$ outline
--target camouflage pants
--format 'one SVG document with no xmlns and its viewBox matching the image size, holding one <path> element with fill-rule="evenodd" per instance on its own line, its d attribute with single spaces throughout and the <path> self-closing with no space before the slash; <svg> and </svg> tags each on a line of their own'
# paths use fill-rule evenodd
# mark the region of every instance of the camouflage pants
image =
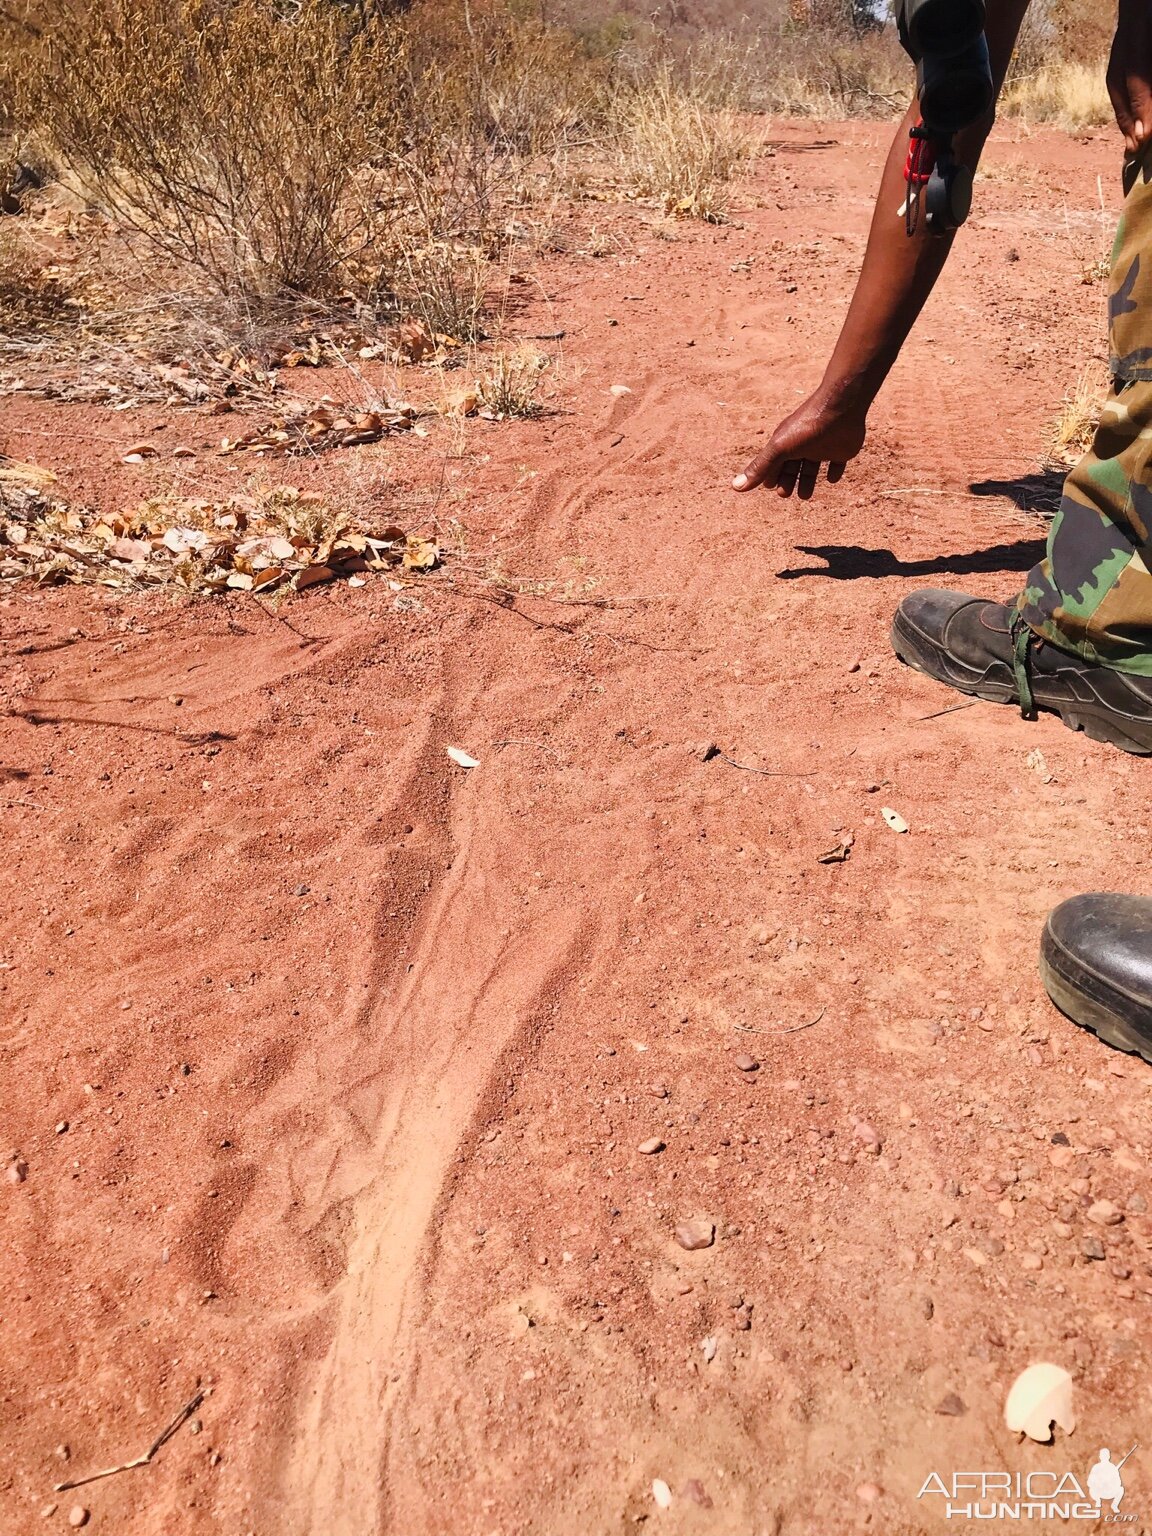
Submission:
<svg viewBox="0 0 1152 1536">
<path fill-rule="evenodd" d="M 1031 573 L 1018 605 L 1031 629 L 1061 648 L 1122 672 L 1152 677 L 1152 145 L 1124 166 L 1125 204 L 1113 252 L 1109 307 L 1112 385 L 1090 450 L 1066 478 L 1061 506 L 1050 528 L 1046 558 Z"/>
</svg>

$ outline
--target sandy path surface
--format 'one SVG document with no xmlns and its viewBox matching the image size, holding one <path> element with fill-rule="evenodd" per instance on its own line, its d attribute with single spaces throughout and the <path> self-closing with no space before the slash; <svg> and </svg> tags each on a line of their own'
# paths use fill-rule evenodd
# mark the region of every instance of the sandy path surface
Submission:
<svg viewBox="0 0 1152 1536">
<path fill-rule="evenodd" d="M 816 381 L 861 252 L 885 131 L 868 125 L 780 125 L 728 228 L 678 227 L 664 240 L 642 210 L 579 207 L 524 329 L 566 329 L 565 412 L 535 424 L 470 426 L 462 459 L 430 443 L 386 443 L 285 471 L 299 485 L 356 490 L 390 508 L 430 495 L 467 530 L 470 564 L 538 584 L 510 599 L 447 568 L 407 607 L 382 585 L 319 589 L 271 616 L 251 600 L 185 604 L 73 589 L 0 594 L 4 716 L 0 717 L 2 1154 L 28 1173 L 0 1184 L 0 1529 L 9 1534 L 65 1528 L 73 1502 L 117 1535 L 576 1536 L 640 1529 L 739 1536 L 956 1530 L 923 1482 L 973 1468 L 1086 1473 L 1098 1450 L 1148 1438 L 1149 1070 L 1078 1031 L 1048 1007 L 1034 965 L 1043 913 L 1079 889 L 1147 889 L 1145 765 L 1063 730 L 984 703 L 941 715 L 957 699 L 894 661 L 886 627 L 901 594 L 927 583 L 1011 596 L 1044 533 L 1027 511 L 1045 426 L 1086 359 L 1103 355 L 1103 285 L 1080 280 L 1106 249 L 1097 186 L 1115 209 L 1113 140 L 998 131 L 965 243 L 877 409 L 869 456 L 808 507 L 733 497 L 724 487 L 765 429 Z M 90 409 L 7 401 L 0 449 L 53 466 L 73 495 L 139 500 L 161 471 L 117 462 L 141 423 Z M 1050 1447 L 1016 1443 L 1000 1415 L 1014 1373 L 1041 1358 L 1074 1373 L 1079 1428 Z M 138 1455 L 199 1384 L 211 1394 L 151 1465 L 61 1496 L 52 1484 Z M 1127 1465 L 1129 1529 L 1152 1528 L 1152 1459 L 1140 1450 Z M 196 486 L 232 487 L 253 467 L 202 460 Z M 687 1253 L 672 1234 L 688 1218 L 714 1224 L 713 1246 Z M 612 254 L 579 257 L 592 218 Z M 1085 1216 L 1103 1198 L 1124 1215 L 1105 1228 Z M 448 762 L 448 743 L 481 760 L 471 772 Z M 817 862 L 851 831 L 847 863 Z"/>
</svg>

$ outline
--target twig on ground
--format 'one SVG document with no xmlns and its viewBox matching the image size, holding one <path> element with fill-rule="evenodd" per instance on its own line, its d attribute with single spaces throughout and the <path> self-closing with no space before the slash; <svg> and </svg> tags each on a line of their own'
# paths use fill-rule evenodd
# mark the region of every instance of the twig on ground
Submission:
<svg viewBox="0 0 1152 1536">
<path fill-rule="evenodd" d="M 788 777 L 811 777 L 813 772 L 797 773 L 774 770 L 767 770 L 739 763 L 720 749 L 716 747 L 715 755 L 720 757 L 732 766 L 742 771 L 746 771 L 765 776 Z"/>
<path fill-rule="evenodd" d="M 149 1464 L 158 1452 L 191 1416 L 204 1400 L 205 1393 L 201 1390 L 187 1403 L 157 1437 L 143 1454 L 135 1459 L 88 1476 L 54 1485 L 54 1492 L 68 1491 L 117 1474 Z"/>
<path fill-rule="evenodd" d="M 774 1029 L 763 1029 L 737 1023 L 734 1027 L 738 1030 L 766 1035 L 785 1035 L 801 1031 L 813 1026 L 821 1021 L 826 1012 L 826 1006 L 821 1008 L 817 1015 L 813 1018 L 795 1025 Z"/>
<path fill-rule="evenodd" d="M 974 699 L 945 708 L 922 717 L 917 717 L 917 721 L 921 722 L 938 718 L 944 715 L 971 707 L 982 701 Z"/>
</svg>

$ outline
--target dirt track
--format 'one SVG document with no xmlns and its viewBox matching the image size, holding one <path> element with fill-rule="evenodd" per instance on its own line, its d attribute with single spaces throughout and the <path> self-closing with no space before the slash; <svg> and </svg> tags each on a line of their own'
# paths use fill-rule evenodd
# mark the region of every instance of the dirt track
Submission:
<svg viewBox="0 0 1152 1536">
<path fill-rule="evenodd" d="M 1149 1070 L 1082 1035 L 1047 1006 L 1034 967 L 1042 914 L 1075 890 L 1147 888 L 1145 767 L 1101 746 L 986 704 L 938 716 L 956 699 L 894 662 L 886 625 L 901 594 L 926 583 L 1011 595 L 1044 530 L 1026 511 L 1045 423 L 1103 337 L 1103 286 L 1080 281 L 1104 249 L 1096 177 L 1115 208 L 1115 143 L 999 130 L 964 245 L 879 406 L 869 456 L 810 506 L 735 498 L 724 488 L 757 439 L 817 378 L 860 254 L 885 131 L 860 125 L 776 125 L 780 147 L 741 195 L 738 226 L 656 237 L 640 211 L 604 209 L 620 257 L 554 260 L 527 330 L 567 329 L 568 411 L 537 425 L 474 425 L 440 509 L 467 527 L 472 563 L 559 585 L 503 606 L 447 576 L 428 580 L 418 610 L 398 610 L 383 583 L 302 594 L 278 622 L 251 600 L 185 606 L 70 589 L 0 595 L 6 714 L 0 725 L 5 857 L 0 892 L 4 1149 L 27 1161 L 26 1181 L 2 1183 L 0 1469 L 5 1534 L 65 1528 L 74 1501 L 117 1535 L 589 1536 L 638 1528 L 755 1536 L 956 1530 L 918 1490 L 932 1470 L 1087 1470 L 1099 1448 L 1148 1438 Z M 0 449 L 53 467 L 76 496 L 141 497 L 161 472 L 117 463 L 140 418 L 8 401 Z M 440 476 L 437 443 L 365 448 L 284 475 L 401 504 Z M 1063 1362 L 1077 1377 L 1078 1430 L 1052 1447 L 1018 1446 L 1000 1420 L 1007 1385 L 1034 1358 Z M 58 1497 L 51 1485 L 140 1453 L 200 1381 L 212 1394 L 152 1465 Z M 1141 1450 L 1127 1466 L 1128 1511 L 1152 1528 L 1152 1460 Z M 691 1216 L 715 1222 L 715 1245 L 685 1253 L 671 1233 Z M 243 467 L 201 459 L 195 486 L 234 484 Z M 1119 1226 L 1093 1228 L 1083 1209 L 1105 1196 L 1126 1212 Z M 846 864 L 816 862 L 848 830 L 856 839 Z M 449 743 L 481 759 L 470 772 L 447 761 Z M 650 1493 L 657 1477 L 677 1496 L 662 1514 Z M 882 804 L 907 818 L 905 837 L 883 825 Z M 682 1495 L 698 1478 L 712 1508 Z"/>
</svg>

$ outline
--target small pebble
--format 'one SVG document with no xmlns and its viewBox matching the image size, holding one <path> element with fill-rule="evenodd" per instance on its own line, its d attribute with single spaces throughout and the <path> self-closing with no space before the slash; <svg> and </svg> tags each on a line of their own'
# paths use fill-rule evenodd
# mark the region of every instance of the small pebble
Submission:
<svg viewBox="0 0 1152 1536">
<path fill-rule="evenodd" d="M 874 1128 L 866 1121 L 859 1120 L 854 1123 L 853 1132 L 854 1137 L 870 1150 L 874 1149 L 878 1151 L 881 1145 L 880 1137 Z"/>
<path fill-rule="evenodd" d="M 671 1506 L 673 1498 L 669 1485 L 661 1479 L 655 1479 L 652 1483 L 652 1497 L 660 1509 L 667 1509 Z"/>
<path fill-rule="evenodd" d="M 738 1054 L 734 1060 L 734 1064 L 741 1072 L 748 1073 L 759 1071 L 760 1063 L 753 1057 L 746 1054 Z"/>
<path fill-rule="evenodd" d="M 952 1392 L 947 1394 L 937 1405 L 935 1411 L 938 1415 L 949 1416 L 963 1416 L 967 1410 L 963 1401 L 957 1393 Z"/>
<path fill-rule="evenodd" d="M 28 1171 L 28 1164 L 22 1160 L 16 1160 L 6 1169 L 6 1177 L 10 1183 L 19 1184 L 26 1180 Z"/>
<path fill-rule="evenodd" d="M 650 1094 L 660 1099 L 666 1099 L 669 1095 L 669 1091 L 666 1085 L 662 1083 L 655 1083 L 650 1086 L 649 1090 Z"/>
<path fill-rule="evenodd" d="M 55 1124 L 55 1132 L 57 1135 L 66 1133 L 69 1129 L 69 1122 L 66 1120 L 61 1120 Z"/>
<path fill-rule="evenodd" d="M 1123 1214 L 1110 1200 L 1102 1199 L 1089 1206 L 1086 1212 L 1087 1219 L 1098 1225 L 1105 1226 L 1115 1226 L 1123 1221 Z"/>
<path fill-rule="evenodd" d="M 674 1230 L 675 1241 L 684 1249 L 690 1251 L 705 1249 L 713 1245 L 715 1238 L 715 1225 L 710 1221 L 699 1219 L 693 1219 L 679 1223 Z"/>
<path fill-rule="evenodd" d="M 1040 1271 L 1043 1267 L 1043 1260 L 1039 1254 L 1033 1253 L 1027 1253 L 1022 1256 L 1020 1263 L 1022 1269 L 1028 1271 Z"/>
<path fill-rule="evenodd" d="M 638 1153 L 649 1155 L 656 1154 L 664 1150 L 666 1145 L 662 1139 L 657 1136 L 654 1136 L 640 1143 L 637 1149 Z"/>
<path fill-rule="evenodd" d="M 1081 1250 L 1085 1257 L 1091 1260 L 1103 1260 L 1105 1256 L 1104 1246 L 1100 1239 L 1093 1235 L 1086 1235 L 1082 1241 Z"/>
<path fill-rule="evenodd" d="M 718 1342 L 716 1336 L 708 1336 L 702 1342 L 701 1347 L 705 1362 L 710 1363 L 715 1357 L 717 1352 Z"/>
<path fill-rule="evenodd" d="M 704 1508 L 713 1508 L 713 1502 L 699 1479 L 690 1479 L 684 1484 L 681 1497 Z"/>
<path fill-rule="evenodd" d="M 67 1462 L 70 1458 L 70 1447 L 66 1444 L 60 1444 L 55 1449 L 55 1455 L 60 1461 Z"/>
<path fill-rule="evenodd" d="M 866 1482 L 858 1485 L 855 1491 L 857 1499 L 864 1503 L 874 1503 L 882 1496 L 883 1490 L 877 1483 Z"/>
<path fill-rule="evenodd" d="M 75 1528 L 82 1527 L 87 1524 L 90 1517 L 90 1513 L 88 1509 L 81 1505 L 76 1505 L 71 1508 L 68 1519 L 70 1525 Z"/>
<path fill-rule="evenodd" d="M 55 1503 L 49 1503 L 41 1507 L 40 1514 L 41 1518 L 46 1519 L 50 1518 L 56 1511 L 59 1506 Z"/>
</svg>

